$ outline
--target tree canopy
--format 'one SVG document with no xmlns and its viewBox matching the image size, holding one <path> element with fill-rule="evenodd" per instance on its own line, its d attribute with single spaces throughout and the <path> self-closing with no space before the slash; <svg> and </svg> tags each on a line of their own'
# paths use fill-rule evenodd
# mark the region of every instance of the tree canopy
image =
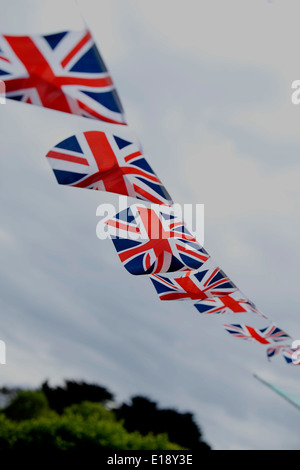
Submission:
<svg viewBox="0 0 300 470">
<path fill-rule="evenodd" d="M 63 386 L 51 387 L 47 381 L 37 390 L 28 390 L 12 389 L 11 395 L 8 388 L 3 389 L 6 395 L 11 397 L 9 404 L 0 410 L 0 451 L 7 450 L 82 450 L 111 449 L 134 450 L 146 449 L 153 450 L 199 449 L 206 450 L 211 449 L 202 439 L 201 431 L 195 422 L 191 413 L 181 413 L 172 409 L 159 409 L 156 403 L 145 397 L 136 396 L 132 398 L 129 405 L 124 403 L 117 406 L 114 400 L 114 395 L 104 387 L 94 384 L 66 380 Z"/>
</svg>

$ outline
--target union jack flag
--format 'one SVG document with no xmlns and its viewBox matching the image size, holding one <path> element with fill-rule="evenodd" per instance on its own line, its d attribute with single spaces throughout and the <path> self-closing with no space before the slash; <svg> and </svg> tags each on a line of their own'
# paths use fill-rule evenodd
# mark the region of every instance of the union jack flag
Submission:
<svg viewBox="0 0 300 470">
<path fill-rule="evenodd" d="M 215 314 L 238 313 L 256 313 L 263 316 L 256 308 L 254 304 L 249 300 L 247 298 L 243 297 L 240 291 L 237 291 L 231 294 L 210 298 L 198 302 L 194 304 L 198 311 L 203 314 Z"/>
<path fill-rule="evenodd" d="M 151 280 L 161 300 L 197 300 L 210 298 L 216 296 L 223 296 L 232 293 L 237 290 L 236 286 L 232 282 L 221 269 L 219 269 L 210 259 L 205 262 L 197 272 L 191 271 L 172 278 L 159 275 L 151 275 Z"/>
<path fill-rule="evenodd" d="M 281 351 L 283 356 L 285 360 L 288 364 L 296 365 L 300 365 L 300 346 L 296 348 L 285 348 Z"/>
<path fill-rule="evenodd" d="M 207 253 L 198 243 L 186 228 L 183 221 L 177 216 L 171 214 L 167 209 L 160 206 L 152 205 L 150 209 L 142 205 L 132 205 L 127 209 L 118 213 L 115 217 L 110 219 L 105 222 L 108 226 L 110 230 L 110 234 L 120 259 L 126 268 L 131 274 L 138 275 L 162 272 L 162 273 L 183 270 L 197 269 L 210 257 Z"/>
<path fill-rule="evenodd" d="M 280 353 L 286 346 L 284 345 L 276 345 L 269 347 L 266 352 L 268 360 L 270 361 L 271 358 L 274 357 Z"/>
<path fill-rule="evenodd" d="M 0 36 L 0 79 L 6 83 L 6 97 L 19 101 L 57 110 L 100 120 L 112 123 L 125 124 L 124 113 L 114 85 L 89 31 L 68 31 L 49 35 L 19 36 Z"/>
<path fill-rule="evenodd" d="M 75 187 L 106 191 L 129 196 L 156 203 L 168 205 L 172 204 L 172 199 L 141 153 L 139 143 L 133 139 L 129 132 L 128 128 L 123 128 L 122 138 L 112 125 L 112 131 L 89 131 L 71 136 L 58 144 L 46 155 L 53 170 L 58 183 Z M 110 125 L 105 125 L 107 129 Z"/>
<path fill-rule="evenodd" d="M 274 324 L 266 328 L 260 330 L 246 325 L 233 324 L 225 325 L 224 326 L 227 331 L 235 337 L 247 340 L 256 341 L 262 344 L 270 344 L 276 342 L 283 341 L 290 338 L 290 336 L 280 329 Z"/>
</svg>

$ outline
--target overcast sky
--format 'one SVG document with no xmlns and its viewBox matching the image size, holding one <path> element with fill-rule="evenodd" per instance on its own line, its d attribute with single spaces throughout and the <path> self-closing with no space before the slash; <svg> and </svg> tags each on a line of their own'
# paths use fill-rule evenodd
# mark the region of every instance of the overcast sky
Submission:
<svg viewBox="0 0 300 470">
<path fill-rule="evenodd" d="M 44 156 L 53 145 L 76 132 L 98 128 L 98 122 L 14 102 L 0 105 L 1 197 L 0 249 L 0 297 L 1 307 L 0 338 L 7 344 L 7 364 L 0 366 L 0 385 L 39 386 L 46 378 L 55 386 L 65 378 L 100 383 L 116 393 L 117 401 L 128 400 L 132 394 L 143 394 L 165 406 L 193 412 L 206 440 L 215 449 L 300 449 L 299 415 L 293 407 L 254 379 L 253 372 L 292 393 L 300 395 L 299 368 L 288 366 L 280 356 L 269 363 L 265 356 L 265 347 L 233 338 L 223 330 L 222 323 L 250 322 L 262 328 L 266 323 L 260 318 L 235 316 L 201 317 L 190 302 L 160 302 L 147 278 L 133 277 L 121 266 L 111 241 L 96 238 L 96 207 L 103 202 L 118 203 L 113 194 L 63 187 L 58 185 Z M 299 0 L 201 0 L 193 1 L 83 0 L 79 5 L 117 86 L 130 125 L 140 138 L 146 156 L 176 203 L 205 203 L 205 246 L 215 261 L 262 311 L 295 339 L 300 339 L 299 298 L 300 107 L 291 103 L 291 82 L 300 78 L 299 45 Z M 1 0 L 1 32 L 22 34 L 37 32 L 47 33 L 82 25 L 72 1 Z"/>
</svg>

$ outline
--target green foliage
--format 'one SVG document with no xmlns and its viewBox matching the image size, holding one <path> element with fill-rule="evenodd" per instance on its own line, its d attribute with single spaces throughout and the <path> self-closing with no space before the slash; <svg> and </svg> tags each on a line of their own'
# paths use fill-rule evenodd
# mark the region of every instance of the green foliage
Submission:
<svg viewBox="0 0 300 470">
<path fill-rule="evenodd" d="M 104 449 L 141 450 L 175 450 L 186 449 L 209 450 L 210 446 L 203 441 L 201 430 L 195 422 L 191 413 L 182 413 L 172 409 L 159 409 L 156 403 L 145 397 L 134 396 L 129 404 L 121 404 L 112 411 L 107 408 L 108 404 L 114 406 L 114 396 L 109 390 L 96 384 L 66 380 L 63 386 L 51 387 L 46 381 L 39 391 L 22 391 L 16 388 L 10 389 L 3 387 L 0 391 L 4 402 L 10 400 L 9 405 L 0 412 L 0 451 L 7 450 L 15 451 L 20 450 L 44 451 L 67 450 L 82 450 L 86 451 Z"/>
<path fill-rule="evenodd" d="M 85 401 L 80 404 L 74 404 L 64 410 L 64 415 L 71 417 L 69 418 L 76 416 L 80 416 L 84 419 L 91 419 L 107 421 L 116 421 L 115 414 L 111 411 L 105 408 L 104 405 L 97 403 L 93 403 Z"/>
<path fill-rule="evenodd" d="M 40 391 L 20 391 L 7 407 L 3 410 L 6 417 L 12 420 L 20 421 L 32 418 L 37 418 L 51 413 L 48 403 L 47 399 L 44 393 Z"/>
<path fill-rule="evenodd" d="M 113 412 L 106 409 L 103 405 L 89 402 L 84 402 L 80 404 L 73 405 L 66 409 L 62 415 L 51 412 L 47 415 L 45 407 L 27 407 L 27 417 L 30 409 L 36 416 L 28 419 L 13 421 L 0 413 L 0 451 L 7 450 L 15 451 L 20 450 L 42 451 L 49 450 L 81 450 L 88 451 L 100 449 L 116 449 L 133 450 L 148 449 L 152 450 L 181 449 L 178 445 L 169 442 L 166 434 L 155 436 L 151 434 L 143 436 L 138 432 L 127 433 L 122 423 L 116 420 Z M 19 395 L 16 399 L 18 404 L 25 402 L 24 397 L 18 400 Z M 39 397 L 41 404 L 46 402 Z"/>
</svg>

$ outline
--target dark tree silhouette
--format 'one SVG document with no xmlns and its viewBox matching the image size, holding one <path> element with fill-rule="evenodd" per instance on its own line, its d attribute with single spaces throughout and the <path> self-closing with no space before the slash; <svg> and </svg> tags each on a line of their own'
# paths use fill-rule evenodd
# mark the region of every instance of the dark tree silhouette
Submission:
<svg viewBox="0 0 300 470">
<path fill-rule="evenodd" d="M 45 414 L 49 411 L 49 407 L 46 396 L 40 391 L 20 391 L 12 400 L 10 404 L 6 408 L 2 409 L 6 417 L 12 420 L 17 421 L 21 421 L 25 420 L 39 417 Z"/>
<path fill-rule="evenodd" d="M 73 404 L 77 404 L 86 401 L 95 402 L 104 404 L 114 399 L 113 394 L 104 387 L 94 384 L 88 384 L 84 382 L 80 382 L 65 380 L 65 385 L 62 387 L 57 387 L 53 388 L 49 386 L 47 381 L 42 384 L 42 389 L 48 400 L 50 408 L 61 414 L 64 408 Z"/>
<path fill-rule="evenodd" d="M 145 397 L 139 396 L 131 397 L 131 404 L 128 405 L 123 403 L 115 412 L 118 419 L 124 420 L 124 426 L 130 432 L 136 430 L 145 435 L 150 432 L 156 434 L 163 433 L 167 433 L 171 442 L 174 442 L 186 448 L 198 450 L 210 450 L 210 446 L 203 441 L 201 430 L 195 422 L 192 413 L 181 413 L 172 409 L 158 409 L 156 403 Z"/>
<path fill-rule="evenodd" d="M 51 409 L 62 415 L 65 408 L 85 402 L 92 402 L 104 405 L 104 411 L 106 405 L 111 402 L 109 408 L 113 408 L 114 396 L 108 389 L 96 384 L 91 384 L 81 381 L 64 380 L 64 386 L 50 387 L 47 381 L 42 384 L 41 389 L 33 391 L 16 389 L 11 389 L 4 387 L 0 388 L 0 395 L 6 403 L 0 407 L 3 414 L 12 421 L 20 421 L 47 416 L 55 421 L 55 416 Z M 114 409 L 117 420 L 122 420 L 125 429 L 129 432 L 139 431 L 144 436 L 150 433 L 155 436 L 159 434 L 167 434 L 169 441 L 182 447 L 194 450 L 211 450 L 210 446 L 203 440 L 201 430 L 195 421 L 192 413 L 188 412 L 182 413 L 174 409 L 160 409 L 155 402 L 146 397 L 140 396 L 133 396 L 129 404 L 124 403 Z M 93 424 L 95 420 L 93 416 Z"/>
</svg>

